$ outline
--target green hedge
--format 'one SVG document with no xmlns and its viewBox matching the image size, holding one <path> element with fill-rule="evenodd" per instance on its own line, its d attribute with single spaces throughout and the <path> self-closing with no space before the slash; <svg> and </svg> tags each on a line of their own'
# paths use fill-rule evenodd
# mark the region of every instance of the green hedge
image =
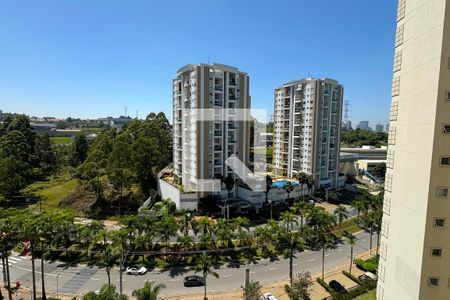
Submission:
<svg viewBox="0 0 450 300">
<path fill-rule="evenodd" d="M 355 276 L 344 270 L 343 269 L 342 273 L 349 278 L 355 282 L 361 285 L 365 283 L 364 281 Z"/>
<path fill-rule="evenodd" d="M 358 268 L 365 271 L 371 272 L 375 274 L 377 274 L 376 273 L 378 266 L 378 262 L 376 258 L 374 259 L 372 258 L 365 261 L 361 259 L 355 259 L 355 263 Z"/>
<path fill-rule="evenodd" d="M 320 278 L 318 278 L 316 279 L 318 283 L 328 291 L 333 297 L 333 298 L 337 296 L 338 296 L 338 295 L 335 290 L 330 287 L 325 281 Z"/>
</svg>

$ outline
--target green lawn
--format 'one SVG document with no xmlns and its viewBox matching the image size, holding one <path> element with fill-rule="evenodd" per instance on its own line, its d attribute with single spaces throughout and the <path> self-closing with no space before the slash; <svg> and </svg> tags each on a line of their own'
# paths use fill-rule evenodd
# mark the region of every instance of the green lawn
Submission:
<svg viewBox="0 0 450 300">
<path fill-rule="evenodd" d="M 78 185 L 78 180 L 74 179 L 65 180 L 60 178 L 61 179 L 51 179 L 47 181 L 38 181 L 33 183 L 26 188 L 23 192 L 38 195 L 42 197 L 42 208 L 48 210 L 58 209 L 58 206 L 61 200 L 75 190 Z M 38 208 L 40 204 L 36 204 L 32 207 Z"/>
<path fill-rule="evenodd" d="M 345 232 L 354 234 L 355 233 L 362 230 L 357 224 L 356 221 L 358 219 L 354 218 L 349 218 L 351 219 L 344 220 L 341 224 L 341 226 L 337 225 L 336 230 L 335 228 L 334 234 L 338 237 L 343 237 L 345 234 Z"/>
<path fill-rule="evenodd" d="M 50 139 L 53 143 L 58 144 L 71 144 L 72 142 L 72 138 L 70 137 L 51 137 Z"/>
<path fill-rule="evenodd" d="M 356 300 L 375 300 L 376 298 L 376 289 L 372 290 L 353 299 Z"/>
<path fill-rule="evenodd" d="M 252 151 L 256 154 L 264 154 L 264 150 L 266 151 L 266 155 L 271 156 L 272 156 L 273 150 L 273 148 L 271 147 L 254 147 L 250 150 Z"/>
</svg>

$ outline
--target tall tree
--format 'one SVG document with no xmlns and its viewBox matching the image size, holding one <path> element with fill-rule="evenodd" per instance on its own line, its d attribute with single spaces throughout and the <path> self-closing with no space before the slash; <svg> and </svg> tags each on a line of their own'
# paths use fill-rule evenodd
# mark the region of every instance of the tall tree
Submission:
<svg viewBox="0 0 450 300">
<path fill-rule="evenodd" d="M 349 272 L 351 275 L 352 270 L 353 260 L 353 254 L 354 246 L 356 243 L 357 238 L 352 234 L 350 233 L 346 235 L 347 240 L 349 245 L 350 245 L 350 265 Z"/>
<path fill-rule="evenodd" d="M 347 218 L 348 218 L 348 212 L 344 205 L 338 205 L 336 209 L 335 208 L 334 213 L 336 216 L 337 217 L 339 226 L 341 227 L 342 222 Z"/>
<path fill-rule="evenodd" d="M 132 294 L 138 300 L 157 300 L 160 293 L 162 289 L 166 288 L 166 286 L 162 284 L 158 284 L 156 285 L 152 282 L 151 281 L 147 281 L 146 283 L 145 281 L 144 287 L 139 289 L 134 290 Z"/>
<path fill-rule="evenodd" d="M 244 294 L 244 299 L 247 300 L 260 300 L 262 296 L 262 290 L 261 292 L 262 286 L 258 281 L 250 281 L 248 285 L 244 287 L 242 287 Z"/>
<path fill-rule="evenodd" d="M 219 278 L 219 274 L 213 270 L 214 266 L 214 261 L 211 256 L 210 256 L 205 252 L 203 252 L 197 259 L 196 264 L 194 268 L 195 272 L 201 272 L 203 276 L 204 282 L 204 300 L 208 299 L 207 298 L 207 277 L 210 275 L 215 276 L 213 277 Z"/>
<path fill-rule="evenodd" d="M 86 136 L 83 132 L 81 132 L 76 135 L 72 144 L 71 162 L 72 166 L 76 167 L 77 166 L 81 164 L 86 160 L 88 152 L 88 142 Z"/>
<path fill-rule="evenodd" d="M 294 300 L 310 300 L 311 298 L 309 288 L 312 286 L 313 282 L 311 276 L 309 272 L 304 272 L 302 273 L 297 273 L 293 279 L 291 286 L 287 285 L 286 284 L 285 289 L 288 295 L 289 299 Z"/>
<path fill-rule="evenodd" d="M 110 272 L 111 274 L 111 269 L 116 265 L 119 258 L 119 254 L 117 250 L 112 247 L 111 245 L 107 245 L 105 249 L 102 252 L 97 263 L 100 268 L 105 268 L 106 274 L 107 272 L 108 281 L 108 285 L 111 286 L 111 277 Z"/>
<path fill-rule="evenodd" d="M 132 168 L 135 173 L 137 181 L 143 194 L 148 197 L 150 195 L 150 191 L 152 187 L 156 186 L 156 175 L 159 170 L 161 153 L 160 151 L 164 151 L 164 149 L 158 149 L 155 141 L 150 138 L 141 136 L 136 139 L 133 143 L 131 147 L 131 152 Z"/>
</svg>

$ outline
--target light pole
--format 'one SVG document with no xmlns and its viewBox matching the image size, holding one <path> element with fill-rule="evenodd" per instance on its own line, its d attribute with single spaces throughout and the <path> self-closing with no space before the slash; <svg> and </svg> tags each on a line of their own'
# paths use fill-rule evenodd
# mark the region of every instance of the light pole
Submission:
<svg viewBox="0 0 450 300">
<path fill-rule="evenodd" d="M 273 219 L 272 206 L 272 200 L 269 200 L 270 208 L 270 219 Z"/>
<path fill-rule="evenodd" d="M 56 298 L 59 298 L 59 278 L 61 275 L 59 272 L 56 277 Z"/>
</svg>

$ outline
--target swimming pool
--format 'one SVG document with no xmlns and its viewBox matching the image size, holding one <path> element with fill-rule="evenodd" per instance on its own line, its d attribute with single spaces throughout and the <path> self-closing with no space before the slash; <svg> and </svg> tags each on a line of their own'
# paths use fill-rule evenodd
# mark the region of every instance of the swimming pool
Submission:
<svg viewBox="0 0 450 300">
<path fill-rule="evenodd" d="M 272 188 L 284 188 L 286 184 L 289 180 L 284 180 L 286 179 L 278 181 L 272 183 Z M 299 186 L 299 183 L 297 182 L 291 181 L 293 187 Z"/>
</svg>

